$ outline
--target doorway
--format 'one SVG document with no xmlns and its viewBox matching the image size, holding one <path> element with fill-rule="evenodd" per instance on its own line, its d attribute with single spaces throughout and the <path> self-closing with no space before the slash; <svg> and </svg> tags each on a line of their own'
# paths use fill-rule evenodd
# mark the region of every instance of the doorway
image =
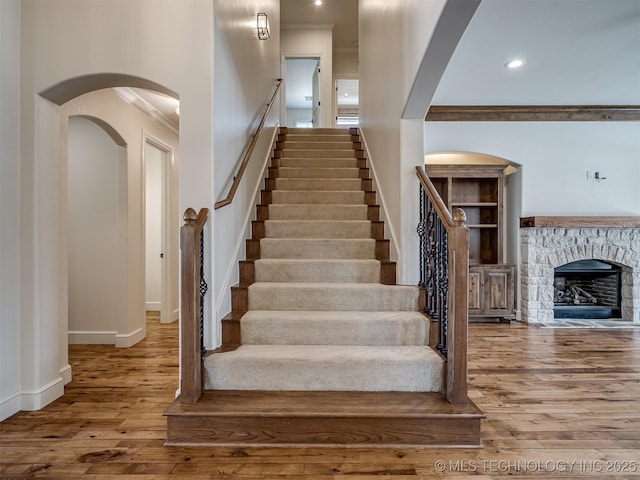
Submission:
<svg viewBox="0 0 640 480">
<path fill-rule="evenodd" d="M 336 89 L 336 103 L 335 107 L 336 117 L 336 127 L 354 127 L 359 125 L 359 80 L 356 78 L 343 78 L 336 80 L 335 91 Z"/>
<path fill-rule="evenodd" d="M 284 126 L 296 128 L 316 128 L 321 127 L 321 114 L 322 108 L 320 94 L 320 57 L 285 57 L 283 64 L 283 76 L 285 80 L 284 111 Z"/>
<path fill-rule="evenodd" d="M 172 162 L 172 149 L 155 138 L 145 135 L 144 150 L 143 154 L 145 187 L 144 193 L 145 203 L 145 308 L 146 312 L 159 312 L 160 323 L 170 323 L 173 319 L 169 294 L 171 256 L 170 239 L 168 235 L 169 211 L 168 194 L 169 190 L 170 166 Z"/>
</svg>

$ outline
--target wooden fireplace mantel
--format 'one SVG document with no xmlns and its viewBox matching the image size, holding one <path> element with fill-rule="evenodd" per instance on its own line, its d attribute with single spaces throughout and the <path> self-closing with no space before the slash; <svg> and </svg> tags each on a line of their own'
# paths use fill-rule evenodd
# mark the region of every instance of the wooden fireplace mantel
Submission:
<svg viewBox="0 0 640 480">
<path fill-rule="evenodd" d="M 598 228 L 602 227 L 617 228 L 640 228 L 640 216 L 533 216 L 531 217 L 524 217 L 520 218 L 520 228 L 534 227 L 547 228 Z"/>
</svg>

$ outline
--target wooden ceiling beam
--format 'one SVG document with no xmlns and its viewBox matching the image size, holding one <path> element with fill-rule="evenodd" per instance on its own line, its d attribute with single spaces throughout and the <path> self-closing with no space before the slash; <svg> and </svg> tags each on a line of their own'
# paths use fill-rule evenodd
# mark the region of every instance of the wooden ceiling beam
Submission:
<svg viewBox="0 0 640 480">
<path fill-rule="evenodd" d="M 567 105 L 548 105 L 540 106 L 536 105 L 500 106 L 457 106 L 431 105 L 424 121 L 473 121 L 477 122 L 488 121 L 617 121 L 640 121 L 640 106 L 607 106 L 589 105 L 585 106 Z"/>
</svg>

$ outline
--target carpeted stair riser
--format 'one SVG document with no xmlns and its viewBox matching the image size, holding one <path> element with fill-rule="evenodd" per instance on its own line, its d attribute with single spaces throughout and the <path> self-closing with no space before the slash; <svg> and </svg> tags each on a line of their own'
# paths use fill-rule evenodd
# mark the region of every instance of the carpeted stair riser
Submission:
<svg viewBox="0 0 640 480">
<path fill-rule="evenodd" d="M 334 191 L 338 190 L 347 191 L 362 191 L 362 180 L 357 178 L 337 179 L 322 179 L 314 178 L 310 179 L 306 178 L 275 178 L 275 190 L 302 190 L 325 191 Z"/>
<path fill-rule="evenodd" d="M 343 134 L 320 135 L 314 134 L 287 134 L 284 142 L 307 142 L 311 143 L 322 142 L 341 142 L 348 143 L 353 141 L 352 137 L 348 132 Z M 350 144 L 347 148 L 351 148 Z"/>
<path fill-rule="evenodd" d="M 346 191 L 338 191 L 286 190 L 276 190 L 272 192 L 272 204 L 310 204 L 327 205 L 336 204 L 340 205 L 351 204 L 361 205 L 364 204 L 365 194 L 362 190 Z"/>
<path fill-rule="evenodd" d="M 342 141 L 326 141 L 325 139 L 314 141 L 310 141 L 290 140 L 288 139 L 280 144 L 279 145 L 282 149 L 294 151 L 297 150 L 310 150 L 317 149 L 325 151 L 336 150 L 349 150 L 353 151 L 353 143 L 350 139 L 346 138 Z"/>
<path fill-rule="evenodd" d="M 332 282 L 343 283 L 373 283 L 380 282 L 380 262 L 376 260 L 333 260 L 321 259 L 317 260 L 301 259 L 260 259 L 255 262 L 255 282 L 317 282 L 328 283 Z"/>
<path fill-rule="evenodd" d="M 326 221 L 316 220 L 312 221 L 278 220 L 268 220 L 264 222 L 265 228 L 265 237 L 270 238 L 367 238 L 371 237 L 371 222 L 354 220 L 344 221 Z"/>
<path fill-rule="evenodd" d="M 278 172 L 279 178 L 319 178 L 323 179 L 336 178 L 360 178 L 360 170 L 357 168 L 337 168 L 319 167 L 303 168 L 281 167 Z"/>
<path fill-rule="evenodd" d="M 300 283 L 278 282 L 258 282 L 248 286 L 248 296 L 249 310 L 283 310 L 302 311 L 306 310 L 327 311 L 417 311 L 418 307 L 418 288 L 409 286 L 392 286 L 373 283 Z"/>
<path fill-rule="evenodd" d="M 272 204 L 268 206 L 269 220 L 367 220 L 368 212 L 368 207 L 365 205 L 322 205 L 286 204 Z"/>
<path fill-rule="evenodd" d="M 323 167 L 330 168 L 359 168 L 358 159 L 352 158 L 340 158 L 336 159 L 330 158 L 301 158 L 289 157 L 280 159 L 280 167 L 285 168 L 291 167 L 294 168 L 319 168 Z"/>
<path fill-rule="evenodd" d="M 254 311 L 246 312 L 241 321 L 242 344 L 247 345 L 273 344 L 278 345 L 346 345 L 390 346 L 427 345 L 429 336 L 429 323 L 424 315 L 417 312 L 367 312 L 357 311 L 351 312 L 317 311 L 294 312 L 288 311 Z"/>
<path fill-rule="evenodd" d="M 260 251 L 262 259 L 335 259 L 376 259 L 375 251 L 376 245 L 375 240 L 369 238 L 357 239 L 300 239 L 278 238 L 262 238 L 260 242 Z"/>
<path fill-rule="evenodd" d="M 295 158 L 355 158 L 355 153 L 353 149 L 337 150 L 333 150 L 329 152 L 321 150 L 282 150 L 282 158 L 294 157 Z"/>
<path fill-rule="evenodd" d="M 259 384 L 261 390 L 319 391 L 438 391 L 442 383 L 442 362 L 433 350 L 419 346 L 394 346 L 390 347 L 309 345 L 304 347 L 284 345 L 243 345 L 234 351 L 219 355 L 208 356 L 205 361 L 205 368 L 208 373 L 205 388 L 213 388 L 221 390 L 252 390 Z"/>
<path fill-rule="evenodd" d="M 351 128 L 316 128 L 312 127 L 310 128 L 286 128 L 286 134 L 287 138 L 292 138 L 298 135 L 310 135 L 317 139 L 322 138 L 326 135 L 333 136 L 337 135 L 344 136 L 351 136 Z"/>
</svg>

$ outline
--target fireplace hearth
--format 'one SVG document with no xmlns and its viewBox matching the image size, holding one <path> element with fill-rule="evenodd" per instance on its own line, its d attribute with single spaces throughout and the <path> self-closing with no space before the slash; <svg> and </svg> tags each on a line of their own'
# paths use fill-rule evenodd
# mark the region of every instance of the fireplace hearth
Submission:
<svg viewBox="0 0 640 480">
<path fill-rule="evenodd" d="M 610 263 L 591 259 L 568 263 L 554 269 L 554 318 L 567 319 L 602 319 L 621 318 L 621 268 Z"/>
</svg>

